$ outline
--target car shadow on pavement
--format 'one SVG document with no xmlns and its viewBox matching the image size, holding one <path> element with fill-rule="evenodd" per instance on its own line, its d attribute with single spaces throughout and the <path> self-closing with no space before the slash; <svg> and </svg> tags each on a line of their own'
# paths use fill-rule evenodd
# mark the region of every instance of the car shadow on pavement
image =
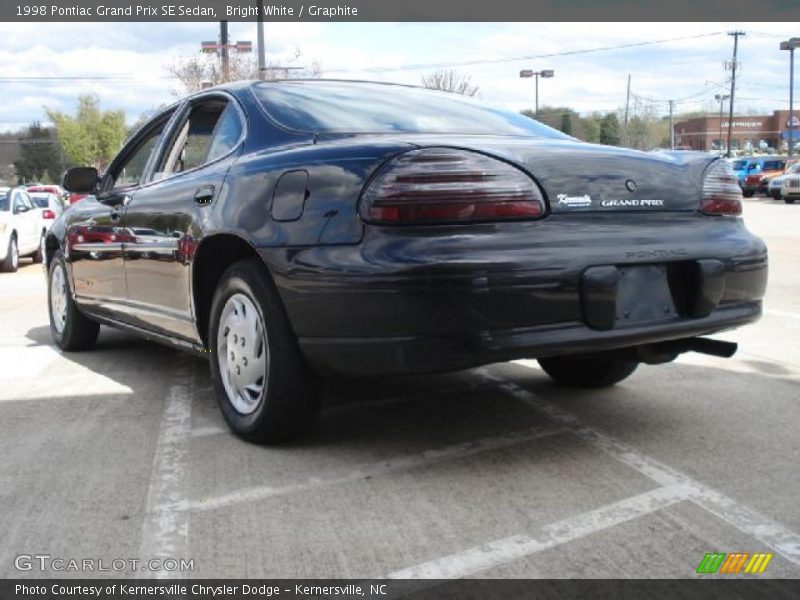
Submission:
<svg viewBox="0 0 800 600">
<path fill-rule="evenodd" d="M 582 390 L 558 387 L 540 370 L 513 363 L 501 363 L 487 367 L 448 374 L 359 378 L 334 378 L 327 380 L 322 415 L 310 434 L 283 446 L 294 448 L 334 447 L 347 448 L 368 444 L 389 445 L 404 443 L 413 449 L 435 441 L 446 444 L 552 425 L 549 418 L 536 406 L 536 399 L 603 421 L 607 419 L 620 431 L 646 431 L 650 436 L 679 435 L 688 399 L 694 395 L 694 402 L 704 402 L 721 411 L 734 412 L 750 406 L 745 400 L 749 392 L 756 396 L 779 380 L 797 386 L 784 367 L 767 368 L 763 365 L 752 365 L 760 372 L 744 373 L 680 363 L 641 368 L 622 384 L 602 390 Z M 189 361 L 192 373 L 191 399 L 194 427 L 210 429 L 231 438 L 214 399 L 206 361 L 121 331 L 103 327 L 94 351 L 61 354 L 64 358 L 132 390 L 124 402 L 134 402 L 142 412 L 158 413 L 173 382 L 171 365 L 180 360 Z M 37 345 L 52 345 L 48 326 L 31 328 L 26 337 Z M 523 401 L 502 386 L 504 381 L 529 394 L 532 402 Z"/>
</svg>

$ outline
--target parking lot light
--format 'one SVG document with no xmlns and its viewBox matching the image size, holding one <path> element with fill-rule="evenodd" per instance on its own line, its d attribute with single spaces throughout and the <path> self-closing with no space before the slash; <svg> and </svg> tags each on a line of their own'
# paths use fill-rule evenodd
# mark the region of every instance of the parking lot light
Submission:
<svg viewBox="0 0 800 600">
<path fill-rule="evenodd" d="M 538 116 L 538 98 L 539 94 L 538 92 L 539 86 L 538 82 L 540 77 L 545 78 L 550 78 L 554 77 L 554 70 L 550 69 L 538 71 L 534 71 L 529 69 L 520 70 L 520 78 L 535 78 L 535 115 Z"/>
</svg>

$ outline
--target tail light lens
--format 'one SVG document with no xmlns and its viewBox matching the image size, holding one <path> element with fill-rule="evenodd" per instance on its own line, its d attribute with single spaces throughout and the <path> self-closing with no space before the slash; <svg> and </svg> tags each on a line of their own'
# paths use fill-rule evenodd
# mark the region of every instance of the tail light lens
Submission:
<svg viewBox="0 0 800 600">
<path fill-rule="evenodd" d="M 707 169 L 704 176 L 702 191 L 702 212 L 709 215 L 723 215 L 736 216 L 742 214 L 742 194 L 736 176 L 728 163 L 723 160 L 716 160 Z"/>
<path fill-rule="evenodd" d="M 446 148 L 428 148 L 406 152 L 385 165 L 364 192 L 361 204 L 361 216 L 366 221 L 387 224 L 422 224 L 538 218 L 544 214 L 544 203 L 541 193 L 532 178 L 522 171 L 505 162 L 471 151 Z"/>
<path fill-rule="evenodd" d="M 56 217 L 55 213 L 52 210 L 48 209 L 44 209 L 42 212 L 42 217 L 45 219 L 55 219 Z"/>
</svg>

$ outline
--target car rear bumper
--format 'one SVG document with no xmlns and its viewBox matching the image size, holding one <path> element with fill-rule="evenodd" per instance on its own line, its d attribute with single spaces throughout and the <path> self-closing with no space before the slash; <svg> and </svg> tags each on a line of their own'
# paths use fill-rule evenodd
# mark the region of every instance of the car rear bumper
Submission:
<svg viewBox="0 0 800 600">
<path fill-rule="evenodd" d="M 759 318 L 767 277 L 766 246 L 737 219 L 704 217 L 691 213 L 623 215 L 566 215 L 535 222 L 448 228 L 368 228 L 360 245 L 292 249 L 260 249 L 270 268 L 303 352 L 312 364 L 323 369 L 364 374 L 450 370 L 515 358 L 548 356 L 614 349 L 702 335 L 742 325 Z"/>
</svg>

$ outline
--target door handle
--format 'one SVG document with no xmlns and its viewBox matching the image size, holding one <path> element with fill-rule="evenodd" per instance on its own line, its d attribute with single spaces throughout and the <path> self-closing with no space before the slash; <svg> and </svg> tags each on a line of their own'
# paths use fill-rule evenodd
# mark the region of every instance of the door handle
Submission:
<svg viewBox="0 0 800 600">
<path fill-rule="evenodd" d="M 121 199 L 119 203 L 115 204 L 112 208 L 110 212 L 110 217 L 111 221 L 115 222 L 119 220 L 122 215 L 123 209 L 129 204 L 131 197 L 128 195 L 124 195 Z"/>
<path fill-rule="evenodd" d="M 200 187 L 195 193 L 194 196 L 194 200 L 196 204 L 202 205 L 209 204 L 213 200 L 215 191 L 215 186 L 211 185 Z"/>
</svg>

